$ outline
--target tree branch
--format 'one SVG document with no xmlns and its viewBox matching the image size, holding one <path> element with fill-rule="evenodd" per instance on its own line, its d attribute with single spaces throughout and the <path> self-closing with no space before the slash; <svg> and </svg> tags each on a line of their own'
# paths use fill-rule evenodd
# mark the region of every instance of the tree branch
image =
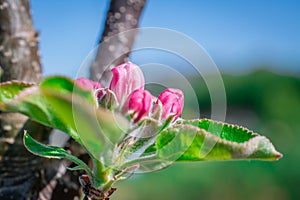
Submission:
<svg viewBox="0 0 300 200">
<path fill-rule="evenodd" d="M 112 0 L 110 4 L 109 10 L 107 14 L 106 21 L 102 37 L 100 41 L 101 45 L 99 46 L 96 58 L 90 69 L 90 75 L 92 80 L 97 81 L 101 80 L 102 84 L 105 84 L 110 78 L 110 70 L 111 68 L 124 62 L 127 60 L 135 38 L 137 31 L 133 34 L 123 34 L 116 37 L 109 37 L 116 34 L 129 30 L 137 28 L 146 0 Z M 114 58 L 118 58 L 115 61 Z"/>
</svg>

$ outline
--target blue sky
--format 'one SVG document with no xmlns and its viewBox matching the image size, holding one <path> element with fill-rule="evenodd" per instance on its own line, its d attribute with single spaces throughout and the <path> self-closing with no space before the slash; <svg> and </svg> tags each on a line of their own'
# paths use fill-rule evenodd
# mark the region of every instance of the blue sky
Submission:
<svg viewBox="0 0 300 200">
<path fill-rule="evenodd" d="M 262 66 L 279 71 L 290 73 L 300 73 L 300 1 L 294 0 L 255 0 L 249 1 L 229 0 L 225 1 L 209 0 L 171 0 L 148 0 L 140 23 L 140 27 L 159 27 L 173 29 L 183 33 L 194 39 L 206 49 L 221 71 L 229 73 L 243 72 Z M 109 1 L 105 0 L 31 0 L 35 28 L 40 31 L 40 44 L 43 64 L 45 75 L 56 74 L 64 74 L 73 77 L 81 63 L 95 45 L 102 30 Z"/>
</svg>

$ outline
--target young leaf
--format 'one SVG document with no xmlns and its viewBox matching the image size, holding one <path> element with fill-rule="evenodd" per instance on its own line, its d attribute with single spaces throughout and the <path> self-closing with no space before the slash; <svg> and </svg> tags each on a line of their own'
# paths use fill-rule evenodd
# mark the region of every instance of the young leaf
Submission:
<svg viewBox="0 0 300 200">
<path fill-rule="evenodd" d="M 51 107 L 54 111 L 56 116 L 58 116 L 62 120 L 64 124 L 68 124 L 72 130 L 75 130 L 84 146 L 95 157 L 93 158 L 98 158 L 104 150 L 104 148 L 110 148 L 122 138 L 127 130 L 128 122 L 126 119 L 119 115 L 106 110 L 102 108 L 97 108 L 92 105 L 83 98 L 76 95 L 71 96 L 58 94 L 51 90 L 44 90 L 43 93 L 44 98 L 51 104 Z"/>
<path fill-rule="evenodd" d="M 224 123 L 211 120 L 207 119 L 203 119 L 199 120 L 198 119 L 194 120 L 185 120 L 179 123 L 185 124 L 189 124 L 205 130 L 225 140 L 239 143 L 243 143 L 256 136 L 259 136 L 259 134 L 253 132 L 239 126 Z"/>
<path fill-rule="evenodd" d="M 22 91 L 26 88 L 34 86 L 34 83 L 29 83 L 18 81 L 8 81 L 10 82 L 5 82 L 0 84 L 0 108 L 1 110 L 3 105 L 4 107 L 4 104 L 12 100 Z"/>
<path fill-rule="evenodd" d="M 42 95 L 42 90 L 50 90 L 54 93 L 69 96 L 76 94 L 83 97 L 93 105 L 96 106 L 96 102 L 95 98 L 91 92 L 76 86 L 72 80 L 68 78 L 59 76 L 55 76 L 47 78 L 41 82 L 40 86 L 32 86 L 35 85 L 31 83 L 17 82 L 8 82 L 1 84 L 0 99 L 0 109 L 4 111 L 14 112 L 18 112 L 24 114 L 28 116 L 32 119 L 47 126 L 49 126 L 63 131 L 68 134 L 81 144 L 81 142 L 77 133 L 75 129 L 73 129 L 67 124 L 62 121 L 55 113 L 54 109 L 50 105 L 47 99 Z"/>
<path fill-rule="evenodd" d="M 22 113 L 28 116 L 32 119 L 45 125 L 64 131 L 85 147 L 95 158 L 99 158 L 100 155 L 105 147 L 110 147 L 115 143 L 117 143 L 126 131 L 128 122 L 121 116 L 97 107 L 95 103 L 95 98 L 91 92 L 76 86 L 72 80 L 64 77 L 52 77 L 45 79 L 39 86 L 33 86 L 23 90 L 17 95 L 12 95 L 11 99 L 0 102 L 0 108 L 5 111 L 16 112 Z M 15 85 L 11 85 L 12 89 Z M 1 92 L 7 90 L 1 90 Z"/>
<path fill-rule="evenodd" d="M 84 170 L 81 166 L 77 166 L 73 167 L 67 167 L 67 169 L 71 171 Z"/>
<path fill-rule="evenodd" d="M 228 124 L 219 122 L 215 122 L 211 120 L 204 119 L 204 120 L 185 121 L 181 124 L 177 124 L 163 131 L 157 140 L 156 144 L 157 152 L 160 158 L 169 160 L 170 158 L 175 159 L 178 155 L 177 161 L 194 161 L 217 160 L 247 159 L 268 160 L 276 160 L 282 157 L 280 153 L 276 151 L 271 142 L 265 137 L 238 126 Z"/>
<path fill-rule="evenodd" d="M 59 91 L 60 94 L 63 94 L 67 95 L 71 94 L 75 94 L 86 99 L 87 101 L 96 106 L 97 104 L 97 100 L 95 95 L 91 91 L 83 89 L 83 88 L 76 85 L 73 80 L 63 76 L 52 76 L 54 77 L 49 77 L 43 80 L 40 85 L 41 90 L 49 90 Z"/>
<path fill-rule="evenodd" d="M 72 129 L 69 125 L 65 123 L 56 115 L 54 110 L 51 106 L 47 99 L 42 95 L 40 90 L 38 86 L 32 86 L 21 91 L 19 94 L 9 101 L 0 104 L 0 109 L 4 111 L 14 112 L 18 112 L 28 116 L 33 120 L 50 127 L 58 129 L 63 131 L 73 137 L 76 141 L 80 142 L 79 137 L 74 129 Z M 61 92 L 55 90 L 56 94 L 57 93 Z"/>
<path fill-rule="evenodd" d="M 143 161 L 145 157 L 153 156 L 156 152 L 155 143 L 156 143 L 156 139 L 160 132 L 166 128 L 171 122 L 170 120 L 166 120 L 165 123 L 161 124 L 157 120 L 149 118 L 148 120 L 147 118 L 141 122 L 138 126 L 131 130 L 128 134 L 122 141 L 122 142 L 117 145 L 114 151 L 113 157 L 114 163 L 112 163 L 113 167 L 121 169 L 125 166 L 129 166 L 125 163 L 131 163 L 142 159 Z M 139 166 L 143 168 L 143 165 Z"/>
<path fill-rule="evenodd" d="M 175 161 L 206 161 L 246 159 L 267 160 L 271 161 L 276 160 L 282 157 L 280 153 L 276 151 L 271 142 L 265 137 L 241 127 L 237 126 L 205 119 L 201 120 L 182 121 L 162 131 L 157 138 L 156 143 L 148 148 L 141 157 L 124 164 L 124 166 L 129 166 L 138 163 L 140 164 L 140 170 L 145 171 L 150 171 L 157 170 L 170 165 Z"/>
<path fill-rule="evenodd" d="M 49 158 L 60 159 L 65 158 L 70 160 L 76 164 L 78 165 L 74 170 L 78 169 L 82 169 L 85 170 L 92 178 L 92 173 L 90 169 L 83 161 L 72 155 L 62 148 L 53 146 L 48 146 L 40 143 L 35 140 L 25 131 L 24 134 L 23 141 L 26 148 L 32 153 L 39 156 Z"/>
<path fill-rule="evenodd" d="M 57 115 L 55 110 L 50 104 L 47 98 L 46 99 L 42 91 L 50 91 L 54 94 L 67 97 L 70 99 L 77 97 L 77 96 L 85 99 L 92 107 L 96 107 L 97 103 L 95 98 L 91 91 L 87 91 L 80 87 L 77 87 L 71 79 L 65 77 L 57 76 L 47 78 L 38 86 L 29 87 L 34 84 L 26 84 L 22 82 L 8 82 L 1 85 L 0 98 L 1 98 L 0 105 L 0 109 L 4 111 L 19 112 L 28 116 L 32 119 L 38 122 L 43 124 L 63 131 L 68 134 L 81 144 L 81 141 L 77 133 L 76 129 L 68 124 Z M 65 108 L 61 107 L 58 109 L 62 110 Z"/>
</svg>

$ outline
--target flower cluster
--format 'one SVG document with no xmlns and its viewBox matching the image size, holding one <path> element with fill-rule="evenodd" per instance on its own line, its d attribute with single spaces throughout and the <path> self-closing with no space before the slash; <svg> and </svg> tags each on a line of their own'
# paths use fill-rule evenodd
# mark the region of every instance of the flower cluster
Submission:
<svg viewBox="0 0 300 200">
<path fill-rule="evenodd" d="M 149 91 L 144 89 L 145 82 L 143 74 L 140 68 L 137 65 L 127 62 L 112 69 L 113 76 L 109 86 L 109 88 L 102 88 L 101 84 L 84 78 L 80 78 L 75 81 L 78 85 L 88 90 L 98 91 L 98 99 L 106 100 L 106 106 L 110 101 L 110 105 L 114 104 L 123 115 L 130 117 L 133 123 L 137 123 L 146 117 L 154 117 L 161 121 L 169 120 L 174 122 L 181 115 L 184 104 L 184 96 L 182 91 L 178 89 L 170 88 L 165 89 L 158 97 L 153 96 Z"/>
</svg>

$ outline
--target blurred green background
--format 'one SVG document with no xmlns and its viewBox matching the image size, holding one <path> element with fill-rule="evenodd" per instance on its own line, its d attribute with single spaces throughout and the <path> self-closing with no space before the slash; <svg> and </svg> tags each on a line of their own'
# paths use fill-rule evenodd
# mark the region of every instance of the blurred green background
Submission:
<svg viewBox="0 0 300 200">
<path fill-rule="evenodd" d="M 194 163 L 178 163 L 164 170 L 152 173 L 140 174 L 134 176 L 130 179 L 118 184 L 118 191 L 113 195 L 112 199 L 133 200 L 138 200 L 142 199 L 146 200 L 187 199 L 197 199 L 214 200 L 219 199 L 238 200 L 242 199 L 247 200 L 278 200 L 299 199 L 300 195 L 299 185 L 300 187 L 300 162 L 299 157 L 300 145 L 298 144 L 300 140 L 300 80 L 298 75 L 294 77 L 277 74 L 267 71 L 259 70 L 246 75 L 238 76 L 223 75 L 224 82 L 227 94 L 228 105 L 227 112 L 227 122 L 234 123 L 245 126 L 252 130 L 268 137 L 280 152 L 284 154 L 283 158 L 276 162 L 248 161 L 204 162 Z M 204 84 L 201 78 L 191 77 L 194 88 L 197 93 L 198 99 L 202 113 L 209 116 L 210 104 L 210 99 L 207 91 L 202 87 Z M 188 102 L 189 95 L 185 94 L 186 102 Z M 185 105 L 186 109 L 190 109 L 189 105 Z"/>
</svg>

